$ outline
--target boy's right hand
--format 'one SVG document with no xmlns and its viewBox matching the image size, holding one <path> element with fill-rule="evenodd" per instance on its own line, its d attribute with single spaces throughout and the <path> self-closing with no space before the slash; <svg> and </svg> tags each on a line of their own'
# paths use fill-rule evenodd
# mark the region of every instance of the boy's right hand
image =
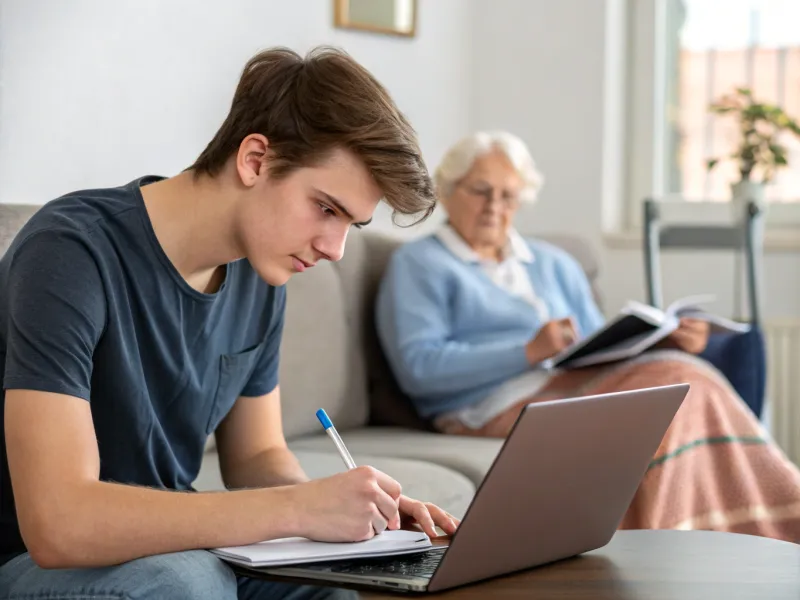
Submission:
<svg viewBox="0 0 800 600">
<path fill-rule="evenodd" d="M 400 529 L 399 500 L 402 491 L 399 483 L 380 471 L 368 466 L 361 466 L 326 478 L 314 480 L 295 486 L 292 492 L 292 505 L 290 509 L 298 526 L 298 535 L 319 541 L 336 542 L 350 542 L 367 540 L 386 529 Z"/>
<path fill-rule="evenodd" d="M 575 342 L 579 337 L 572 317 L 548 321 L 540 328 L 535 337 L 526 345 L 526 356 L 531 365 L 535 366 L 542 361 L 551 358 Z"/>
</svg>

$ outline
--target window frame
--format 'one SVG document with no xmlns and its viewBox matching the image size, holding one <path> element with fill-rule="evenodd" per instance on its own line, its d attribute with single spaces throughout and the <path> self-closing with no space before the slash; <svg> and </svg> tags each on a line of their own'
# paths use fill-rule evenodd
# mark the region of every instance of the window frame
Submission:
<svg viewBox="0 0 800 600">
<path fill-rule="evenodd" d="M 643 213 L 643 199 L 656 198 L 662 201 L 662 213 L 666 219 L 688 223 L 726 224 L 732 221 L 732 209 L 729 202 L 709 201 L 688 201 L 676 196 L 663 196 L 665 172 L 666 128 L 665 110 L 667 78 L 666 48 L 667 0 L 629 0 L 628 5 L 628 103 L 628 130 L 626 160 L 625 230 L 635 232 L 641 232 Z M 766 230 L 783 230 L 783 237 L 798 235 L 797 244 L 800 248 L 800 202 L 769 202 L 763 218 Z M 788 168 L 800 168 L 799 164 Z"/>
</svg>

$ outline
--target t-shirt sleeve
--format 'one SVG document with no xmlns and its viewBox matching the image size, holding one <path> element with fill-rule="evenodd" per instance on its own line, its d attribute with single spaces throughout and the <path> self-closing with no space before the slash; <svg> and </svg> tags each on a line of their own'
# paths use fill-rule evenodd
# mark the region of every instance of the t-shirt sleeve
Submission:
<svg viewBox="0 0 800 600">
<path fill-rule="evenodd" d="M 7 333 L 6 356 L 3 389 L 26 389 L 71 395 L 89 400 L 94 350 L 103 332 L 106 316 L 106 300 L 98 266 L 87 244 L 78 234 L 44 231 L 32 235 L 13 251 L 7 279 Z"/>
<path fill-rule="evenodd" d="M 275 288 L 275 294 L 271 305 L 272 317 L 265 339 L 264 346 L 252 375 L 240 395 L 247 397 L 258 397 L 272 392 L 278 386 L 279 372 L 279 356 L 285 317 L 286 292 L 285 287 Z"/>
</svg>

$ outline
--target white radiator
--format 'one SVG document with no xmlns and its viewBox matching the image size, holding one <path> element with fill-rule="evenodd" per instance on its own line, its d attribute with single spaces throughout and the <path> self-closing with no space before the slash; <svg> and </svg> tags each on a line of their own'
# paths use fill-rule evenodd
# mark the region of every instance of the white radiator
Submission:
<svg viewBox="0 0 800 600">
<path fill-rule="evenodd" d="M 796 464 L 800 465 L 800 318 L 791 320 L 770 320 L 765 325 L 765 331 L 767 350 L 767 367 L 766 412 L 769 416 L 766 423 L 777 443 Z"/>
</svg>

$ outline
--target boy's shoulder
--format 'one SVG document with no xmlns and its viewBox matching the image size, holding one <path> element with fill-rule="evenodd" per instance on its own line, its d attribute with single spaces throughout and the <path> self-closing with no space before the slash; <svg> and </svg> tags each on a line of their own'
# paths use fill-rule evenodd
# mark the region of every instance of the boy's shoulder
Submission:
<svg viewBox="0 0 800 600">
<path fill-rule="evenodd" d="M 84 189 L 68 193 L 45 203 L 28 221 L 29 229 L 36 230 L 51 228 L 89 232 L 97 225 L 123 213 L 143 208 L 143 201 L 138 187 L 153 178 L 145 177 L 116 187 Z"/>
<path fill-rule="evenodd" d="M 136 211 L 144 207 L 138 187 L 149 179 L 156 179 L 150 176 L 141 178 L 117 187 L 85 189 L 68 193 L 47 202 L 30 214 L 30 206 L 20 207 L 6 206 L 5 211 L 17 211 L 18 222 L 25 220 L 16 232 L 9 232 L 10 241 L 5 256 L 13 255 L 16 250 L 32 239 L 62 238 L 68 237 L 89 245 L 99 237 L 108 240 L 115 238 L 129 223 L 125 218 L 126 213 L 135 217 Z M 104 231 L 106 235 L 98 236 L 94 235 L 99 230 Z"/>
</svg>

